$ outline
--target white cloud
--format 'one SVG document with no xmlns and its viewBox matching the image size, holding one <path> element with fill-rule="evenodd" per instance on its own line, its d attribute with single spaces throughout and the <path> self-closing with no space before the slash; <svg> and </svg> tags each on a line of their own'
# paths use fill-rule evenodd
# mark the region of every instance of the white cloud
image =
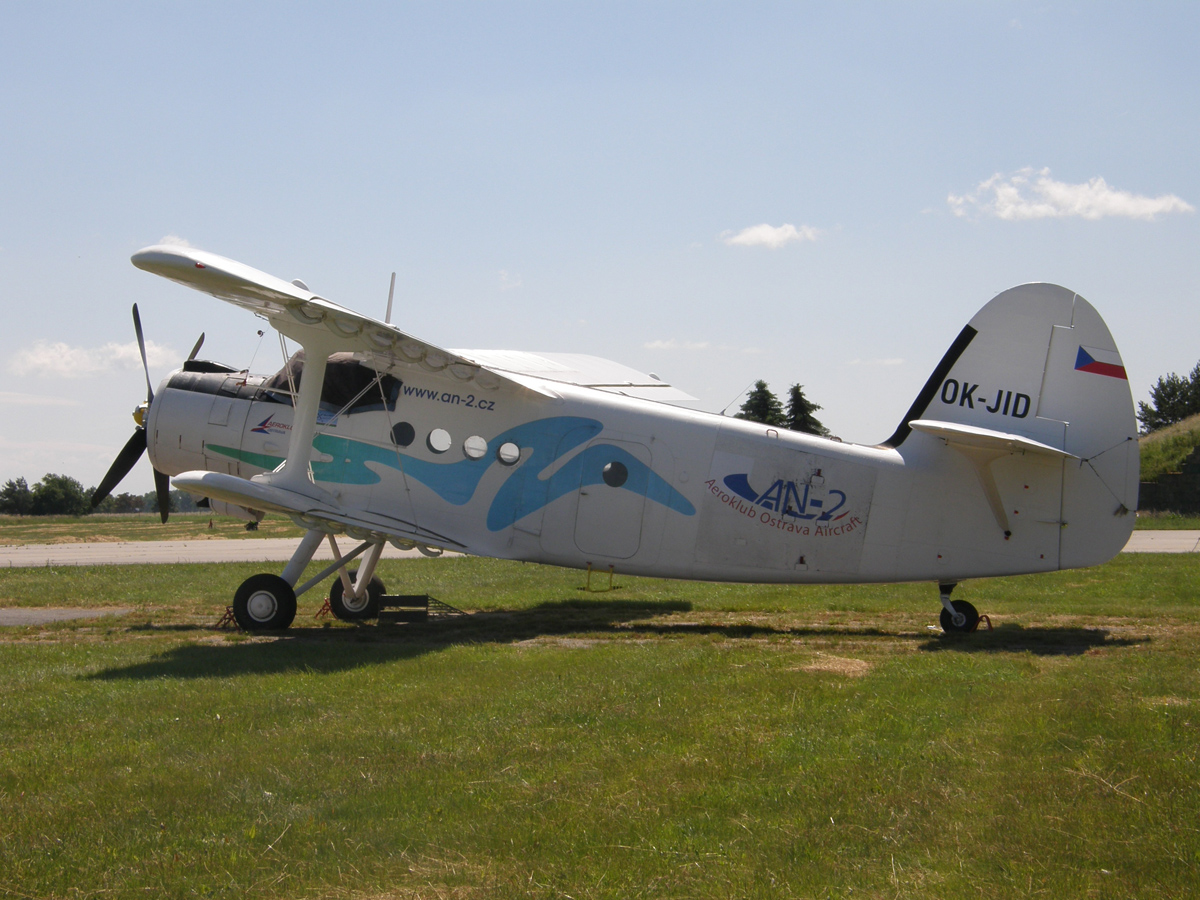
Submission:
<svg viewBox="0 0 1200 900">
<path fill-rule="evenodd" d="M 728 246 L 762 246 L 771 249 L 778 249 L 790 243 L 817 240 L 820 233 L 818 229 L 805 225 L 798 228 L 788 222 L 777 227 L 765 223 L 746 228 L 735 234 L 731 231 L 723 232 L 719 238 Z"/>
<path fill-rule="evenodd" d="M 173 245 L 185 247 L 190 247 L 192 246 L 189 241 L 175 234 L 171 233 L 164 236 L 160 239 L 158 243 L 164 245 Z"/>
<path fill-rule="evenodd" d="M 672 338 L 667 340 L 654 340 L 643 344 L 644 349 L 655 350 L 671 350 L 680 349 L 696 351 L 707 349 L 710 345 L 708 341 L 702 342 L 678 341 L 676 338 Z"/>
<path fill-rule="evenodd" d="M 1110 187 L 1102 177 L 1096 177 L 1084 183 L 1070 184 L 1052 179 L 1048 168 L 1037 170 L 1027 167 L 1007 176 L 998 173 L 979 184 L 974 192 L 962 195 L 949 194 L 947 201 L 956 216 L 964 217 L 974 213 L 1010 221 L 1073 216 L 1094 220 L 1109 216 L 1151 220 L 1160 214 L 1194 212 L 1194 207 L 1172 193 L 1149 197 Z"/>
<path fill-rule="evenodd" d="M 511 274 L 506 270 L 499 270 L 499 285 L 501 291 L 505 291 L 518 288 L 522 285 L 522 277 L 518 274 Z"/>
<path fill-rule="evenodd" d="M 118 344 L 113 341 L 96 348 L 71 347 L 67 343 L 38 340 L 32 346 L 21 350 L 9 361 L 7 368 L 11 374 L 54 376 L 68 378 L 83 378 L 118 370 L 141 369 L 141 360 L 137 343 Z M 146 341 L 147 363 L 152 367 L 169 367 L 178 364 L 180 356 L 173 348 Z"/>
<path fill-rule="evenodd" d="M 80 406 L 80 402 L 69 398 L 37 395 L 25 393 L 0 391 L 0 405 L 29 406 L 45 407 L 52 406 Z"/>
</svg>

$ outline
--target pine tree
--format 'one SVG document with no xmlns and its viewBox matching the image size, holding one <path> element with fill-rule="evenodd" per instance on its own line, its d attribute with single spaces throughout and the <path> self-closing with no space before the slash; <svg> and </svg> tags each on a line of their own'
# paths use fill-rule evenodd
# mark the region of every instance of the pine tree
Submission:
<svg viewBox="0 0 1200 900">
<path fill-rule="evenodd" d="M 830 431 L 812 414 L 823 408 L 806 398 L 800 384 L 793 384 L 789 390 L 784 425 L 791 430 L 827 437 Z"/>
<path fill-rule="evenodd" d="M 782 426 L 786 423 L 782 405 L 778 398 L 771 392 L 766 382 L 762 380 L 758 380 L 737 413 L 734 417 L 773 426 Z"/>
</svg>

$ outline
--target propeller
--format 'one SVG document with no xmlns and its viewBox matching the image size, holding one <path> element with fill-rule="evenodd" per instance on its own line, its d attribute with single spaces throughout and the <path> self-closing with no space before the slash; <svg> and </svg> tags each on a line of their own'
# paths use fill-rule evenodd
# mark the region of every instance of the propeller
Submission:
<svg viewBox="0 0 1200 900">
<path fill-rule="evenodd" d="M 195 359 L 205 340 L 205 333 L 202 333 L 189 354 L 186 360 L 190 361 Z"/>
<path fill-rule="evenodd" d="M 149 372 L 143 332 L 137 305 L 133 304 L 134 327 L 146 381 L 147 397 L 144 406 L 140 404 L 133 416 L 138 427 L 120 452 L 91 497 L 91 508 L 96 508 L 126 476 L 147 449 L 147 436 L 145 428 L 145 419 L 154 397 Z M 155 468 L 154 479 L 161 521 L 166 524 L 169 514 L 169 477 Z M 199 351 L 204 339 L 203 333 L 188 358 L 193 359 Z"/>
</svg>

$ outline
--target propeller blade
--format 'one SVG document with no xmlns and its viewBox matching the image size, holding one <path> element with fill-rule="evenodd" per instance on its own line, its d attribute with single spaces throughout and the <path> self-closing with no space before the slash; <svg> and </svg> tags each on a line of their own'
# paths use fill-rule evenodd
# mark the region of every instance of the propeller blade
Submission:
<svg viewBox="0 0 1200 900">
<path fill-rule="evenodd" d="M 189 361 L 195 359 L 205 339 L 205 334 L 202 333 L 192 349 L 188 357 L 187 358 Z"/>
<path fill-rule="evenodd" d="M 170 490 L 169 477 L 165 474 L 154 468 L 154 478 L 157 498 L 161 521 L 164 524 L 168 521 L 170 500 Z"/>
<path fill-rule="evenodd" d="M 94 492 L 91 499 L 91 505 L 94 510 L 110 493 L 115 486 L 125 477 L 145 451 L 147 446 L 147 439 L 145 429 L 138 428 L 120 452 L 101 482 Z"/>
<path fill-rule="evenodd" d="M 147 402 L 150 403 L 153 399 L 153 393 L 148 368 L 147 356 L 145 348 L 145 344 L 137 304 L 133 304 L 133 318 L 138 346 L 143 364 L 144 373 L 146 378 L 147 388 Z"/>
</svg>

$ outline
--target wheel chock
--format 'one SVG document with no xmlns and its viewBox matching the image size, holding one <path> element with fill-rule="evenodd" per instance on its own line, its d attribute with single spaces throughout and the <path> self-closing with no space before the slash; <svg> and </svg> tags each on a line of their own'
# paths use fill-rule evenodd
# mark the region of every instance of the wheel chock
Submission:
<svg viewBox="0 0 1200 900">
<path fill-rule="evenodd" d="M 615 572 L 615 565 L 608 565 L 608 584 L 606 588 L 594 589 L 591 586 L 591 578 L 593 570 L 592 563 L 588 561 L 587 566 L 587 579 L 583 590 L 587 592 L 608 592 L 614 590 L 613 579 Z"/>
<path fill-rule="evenodd" d="M 314 618 L 321 618 L 332 614 L 332 612 L 329 598 L 327 596 L 323 605 L 314 615 Z"/>
<path fill-rule="evenodd" d="M 238 624 L 234 615 L 234 611 L 232 606 L 227 606 L 225 611 L 214 627 L 221 629 L 231 627 L 236 629 L 240 627 Z"/>
<path fill-rule="evenodd" d="M 978 621 L 974 630 L 979 631 L 985 624 L 987 632 L 994 630 L 989 616 L 985 614 L 980 614 Z"/>
</svg>

